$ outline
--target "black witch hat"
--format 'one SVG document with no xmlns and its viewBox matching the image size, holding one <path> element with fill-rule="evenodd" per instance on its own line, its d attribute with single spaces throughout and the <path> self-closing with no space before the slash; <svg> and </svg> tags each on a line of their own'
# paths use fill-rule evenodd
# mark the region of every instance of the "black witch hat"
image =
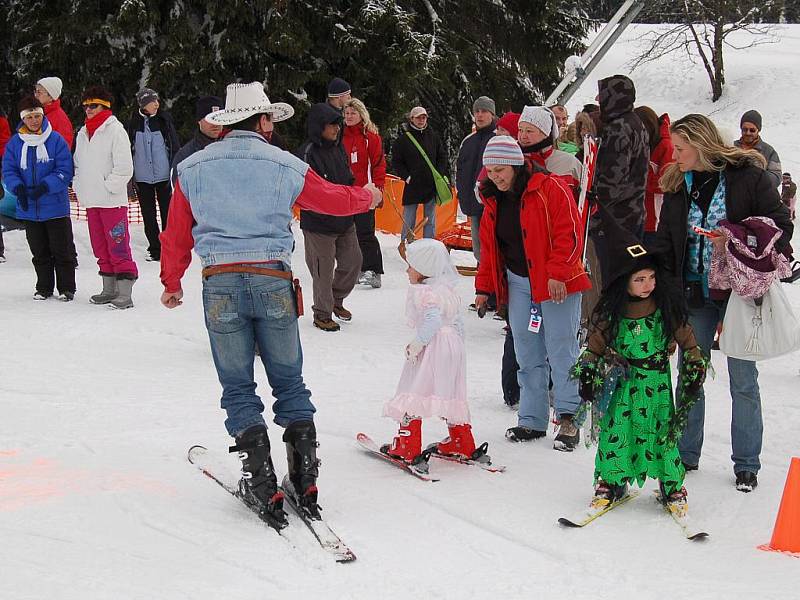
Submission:
<svg viewBox="0 0 800 600">
<path fill-rule="evenodd" d="M 645 268 L 658 269 L 658 264 L 655 254 L 639 238 L 630 231 L 622 226 L 603 204 L 598 204 L 597 209 L 601 222 L 602 229 L 605 234 L 608 270 L 602 282 L 603 290 L 607 289 L 618 279 Z"/>
</svg>

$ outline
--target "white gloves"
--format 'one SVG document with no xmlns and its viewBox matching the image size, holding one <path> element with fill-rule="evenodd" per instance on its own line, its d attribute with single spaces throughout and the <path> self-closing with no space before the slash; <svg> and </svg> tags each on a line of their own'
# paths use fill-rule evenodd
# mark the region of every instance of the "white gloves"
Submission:
<svg viewBox="0 0 800 600">
<path fill-rule="evenodd" d="M 412 365 L 416 364 L 420 356 L 426 345 L 416 339 L 408 344 L 405 350 L 406 358 Z"/>
</svg>

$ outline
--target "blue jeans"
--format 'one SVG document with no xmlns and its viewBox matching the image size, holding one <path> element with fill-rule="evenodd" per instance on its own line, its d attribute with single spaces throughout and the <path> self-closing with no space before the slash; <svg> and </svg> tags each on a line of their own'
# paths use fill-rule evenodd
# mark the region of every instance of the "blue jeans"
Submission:
<svg viewBox="0 0 800 600">
<path fill-rule="evenodd" d="M 435 201 L 433 199 L 423 204 L 423 213 L 427 220 L 423 228 L 423 238 L 431 238 L 435 237 L 435 229 L 436 207 Z M 409 229 L 415 230 L 418 204 L 403 205 L 403 216 L 402 239 L 405 239 Z"/>
<path fill-rule="evenodd" d="M 230 436 L 235 437 L 254 425 L 265 424 L 262 414 L 264 406 L 256 392 L 254 377 L 255 344 L 259 347 L 262 361 L 275 401 L 273 405 L 274 423 L 284 427 L 295 421 L 312 420 L 315 410 L 302 377 L 302 351 L 299 336 L 295 303 L 290 281 L 274 277 L 247 273 L 223 273 L 203 279 L 203 304 L 213 359 L 223 391 L 221 405 L 227 415 L 225 426 Z"/>
<path fill-rule="evenodd" d="M 763 426 L 757 367 L 755 362 L 728 357 L 729 384 L 732 401 L 732 420 L 731 424 L 732 458 L 734 465 L 734 472 L 746 471 L 758 473 L 760 466 L 759 458 L 762 445 Z M 701 396 L 689 414 L 687 427 L 679 443 L 679 449 L 683 462 L 690 465 L 698 465 L 704 436 L 704 395 L 701 391 Z M 691 310 L 689 321 L 694 330 L 695 336 L 701 348 L 706 355 L 710 355 L 717 324 L 724 316 L 726 304 L 721 306 L 708 300 L 702 308 Z M 680 395 L 676 394 L 680 404 Z"/>
<path fill-rule="evenodd" d="M 579 404 L 577 381 L 569 379 L 569 372 L 579 357 L 579 346 L 577 335 L 580 325 L 581 293 L 570 294 L 561 305 L 550 301 L 534 305 L 543 319 L 538 333 L 529 332 L 532 299 L 529 280 L 508 271 L 509 293 L 509 321 L 512 331 L 516 356 L 520 368 L 516 376 L 521 390 L 517 425 L 546 432 L 549 420 L 549 396 L 548 392 L 549 376 L 552 375 L 556 415 L 574 415 Z"/>
</svg>

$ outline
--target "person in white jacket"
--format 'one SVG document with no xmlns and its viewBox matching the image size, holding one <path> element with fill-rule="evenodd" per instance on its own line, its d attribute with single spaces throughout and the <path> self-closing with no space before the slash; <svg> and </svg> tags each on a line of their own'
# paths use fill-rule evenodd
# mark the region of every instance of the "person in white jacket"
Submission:
<svg viewBox="0 0 800 600">
<path fill-rule="evenodd" d="M 78 131 L 74 156 L 75 172 L 73 188 L 81 205 L 86 207 L 91 244 L 104 285 L 101 293 L 91 296 L 90 302 L 94 304 L 109 304 L 114 308 L 125 309 L 133 306 L 131 293 L 133 284 L 138 277 L 138 269 L 131 252 L 127 213 L 128 209 L 127 185 L 133 174 L 133 164 L 129 138 L 122 123 L 114 116 L 111 109 L 112 94 L 100 86 L 91 86 L 85 90 L 82 96 L 82 103 L 86 116 L 85 125 Z"/>
</svg>

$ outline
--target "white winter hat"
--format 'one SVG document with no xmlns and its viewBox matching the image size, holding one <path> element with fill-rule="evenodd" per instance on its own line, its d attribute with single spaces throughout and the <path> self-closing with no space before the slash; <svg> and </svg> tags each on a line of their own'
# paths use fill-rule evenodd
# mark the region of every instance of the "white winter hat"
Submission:
<svg viewBox="0 0 800 600">
<path fill-rule="evenodd" d="M 62 80 L 58 77 L 53 76 L 51 77 L 45 77 L 40 79 L 37 84 L 42 86 L 54 100 L 59 98 L 62 92 L 63 85 Z"/>
<path fill-rule="evenodd" d="M 409 244 L 406 250 L 406 260 L 411 267 L 426 277 L 432 278 L 457 274 L 451 261 L 449 253 L 446 247 L 441 241 L 430 238 L 424 238 L 415 241 Z"/>
<path fill-rule="evenodd" d="M 555 116 L 550 109 L 543 106 L 525 106 L 519 119 L 520 123 L 524 122 L 532 124 L 543 132 L 547 136 L 551 136 L 554 142 L 559 136 L 559 131 Z"/>
<path fill-rule="evenodd" d="M 283 121 L 294 115 L 294 110 L 292 106 L 284 102 L 271 103 L 264 91 L 263 85 L 259 81 L 246 84 L 236 83 L 227 85 L 226 91 L 225 108 L 206 115 L 205 120 L 213 124 L 225 126 L 240 122 L 256 114 L 269 113 L 273 122 Z"/>
</svg>

